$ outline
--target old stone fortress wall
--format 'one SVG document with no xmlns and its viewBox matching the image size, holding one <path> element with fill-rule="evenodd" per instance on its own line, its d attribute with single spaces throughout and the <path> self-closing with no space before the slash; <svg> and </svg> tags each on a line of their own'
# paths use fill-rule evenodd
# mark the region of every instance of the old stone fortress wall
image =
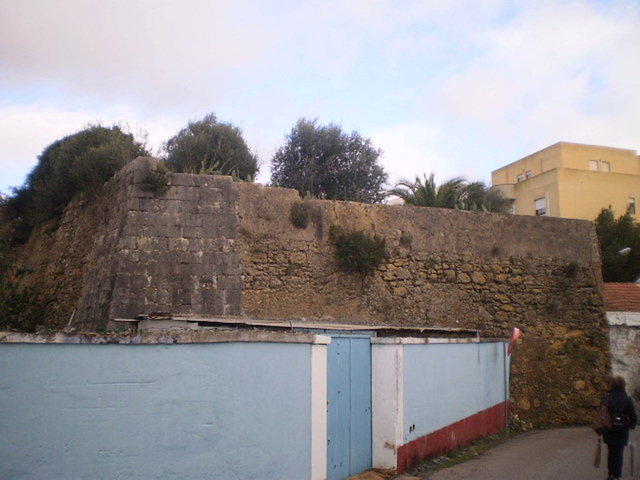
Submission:
<svg viewBox="0 0 640 480">
<path fill-rule="evenodd" d="M 114 321 L 159 311 L 181 316 L 296 319 L 358 324 L 477 329 L 483 337 L 507 337 L 514 326 L 523 330 L 523 337 L 514 354 L 511 369 L 511 396 L 514 411 L 521 419 L 539 424 L 583 423 L 591 420 L 609 370 L 609 350 L 601 292 L 600 261 L 592 222 L 438 209 L 315 200 L 305 201 L 309 217 L 306 228 L 295 227 L 290 218 L 293 205 L 302 202 L 296 191 L 235 182 L 229 177 L 170 173 L 168 191 L 159 193 L 142 189 L 145 178 L 155 170 L 156 160 L 144 157 L 129 164 L 113 179 L 102 209 L 69 209 L 51 248 L 61 257 L 52 264 L 69 262 L 64 245 L 89 232 L 91 239 L 84 252 L 76 252 L 75 280 L 55 288 L 68 290 L 73 303 L 51 306 L 64 319 L 74 311 L 70 324 L 80 331 L 116 328 Z M 385 238 L 389 257 L 370 277 L 344 273 L 336 267 L 330 235 L 332 226 Z"/>
</svg>

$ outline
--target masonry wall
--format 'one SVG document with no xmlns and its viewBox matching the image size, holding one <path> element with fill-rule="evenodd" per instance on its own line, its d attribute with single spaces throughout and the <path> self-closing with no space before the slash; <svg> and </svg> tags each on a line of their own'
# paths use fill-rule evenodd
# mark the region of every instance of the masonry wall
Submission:
<svg viewBox="0 0 640 480">
<path fill-rule="evenodd" d="M 515 412 L 527 421 L 543 424 L 581 423 L 592 417 L 609 370 L 609 347 L 601 295 L 600 260 L 592 222 L 425 208 L 360 204 L 350 202 L 308 201 L 309 216 L 306 228 L 295 228 L 290 218 L 291 206 L 301 201 L 295 191 L 233 182 L 229 177 L 174 174 L 169 177 L 170 188 L 163 194 L 143 190 L 144 179 L 155 167 L 154 159 L 139 159 L 129 165 L 111 182 L 80 277 L 83 281 L 75 313 L 69 301 L 56 313 L 58 326 L 73 316 L 71 327 L 82 330 L 120 328 L 111 320 L 158 312 L 165 315 L 222 316 L 310 319 L 329 322 L 479 329 L 483 337 L 507 337 L 515 325 L 523 330 L 523 339 L 513 355 L 512 399 Z M 341 273 L 335 262 L 329 233 L 332 226 L 385 238 L 389 257 L 369 278 Z M 55 299 L 56 278 L 50 277 L 44 282 Z M 50 246 L 54 252 L 67 248 L 63 238 Z"/>
<path fill-rule="evenodd" d="M 401 206 L 367 205 L 348 202 L 309 201 L 309 225 L 303 229 L 295 228 L 288 217 L 293 204 L 300 201 L 294 191 L 268 189 L 253 185 L 240 185 L 240 223 L 237 245 L 241 250 L 243 277 L 243 313 L 257 317 L 321 318 L 328 321 L 478 329 L 483 337 L 507 337 L 515 325 L 523 330 L 523 339 L 512 357 L 512 409 L 525 423 L 544 424 L 582 423 L 590 421 L 605 385 L 609 367 L 609 347 L 601 292 L 600 259 L 592 222 Z M 359 230 L 385 237 L 389 254 L 388 260 L 366 279 L 340 272 L 334 260 L 329 232 L 332 225 L 348 230 Z"/>
<path fill-rule="evenodd" d="M 171 188 L 160 196 L 143 188 L 143 180 L 155 169 L 156 161 L 150 158 L 142 158 L 130 164 L 114 178 L 103 222 L 95 233 L 95 243 L 90 257 L 88 273 L 82 291 L 74 325 L 85 330 L 91 330 L 108 325 L 111 320 L 120 318 L 129 319 L 142 314 L 159 313 L 217 315 L 240 315 L 242 283 L 239 254 L 234 247 L 238 221 L 238 191 L 232 185 L 231 178 L 205 175 L 172 174 Z"/>
</svg>

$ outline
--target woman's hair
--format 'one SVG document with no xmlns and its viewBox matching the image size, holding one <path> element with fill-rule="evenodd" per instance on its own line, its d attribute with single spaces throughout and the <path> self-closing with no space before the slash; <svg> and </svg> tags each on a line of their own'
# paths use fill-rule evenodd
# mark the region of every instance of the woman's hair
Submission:
<svg viewBox="0 0 640 480">
<path fill-rule="evenodd" d="M 624 390 L 626 385 L 626 382 L 624 378 L 620 376 L 615 376 L 612 378 L 611 385 L 611 389 L 614 390 Z"/>
</svg>

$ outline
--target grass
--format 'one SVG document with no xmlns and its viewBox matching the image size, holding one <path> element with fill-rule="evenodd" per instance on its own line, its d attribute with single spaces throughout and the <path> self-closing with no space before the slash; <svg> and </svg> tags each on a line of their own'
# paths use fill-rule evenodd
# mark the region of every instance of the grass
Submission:
<svg viewBox="0 0 640 480">
<path fill-rule="evenodd" d="M 504 431 L 499 433 L 487 436 L 473 441 L 468 445 L 460 448 L 441 456 L 432 458 L 408 471 L 404 474 L 418 477 L 432 471 L 450 467 L 467 461 L 482 455 L 492 448 L 519 434 L 521 431 L 511 431 L 506 435 Z"/>
</svg>

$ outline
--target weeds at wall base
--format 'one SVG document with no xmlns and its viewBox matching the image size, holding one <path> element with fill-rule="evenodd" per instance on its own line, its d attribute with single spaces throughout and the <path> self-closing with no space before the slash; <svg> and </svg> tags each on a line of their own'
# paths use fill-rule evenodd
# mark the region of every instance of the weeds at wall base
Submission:
<svg viewBox="0 0 640 480">
<path fill-rule="evenodd" d="M 444 455 L 432 458 L 415 467 L 407 472 L 408 475 L 420 475 L 432 471 L 453 466 L 467 461 L 482 455 L 491 449 L 524 432 L 534 430 L 533 424 L 522 420 L 516 415 L 512 414 L 510 417 L 508 427 L 503 428 L 500 432 L 475 440 L 470 443 Z"/>
<path fill-rule="evenodd" d="M 477 457 L 485 453 L 492 448 L 504 442 L 509 438 L 519 433 L 508 433 L 505 429 L 503 431 L 474 441 L 447 454 L 430 459 L 405 473 L 407 474 L 417 476 L 428 472 L 450 467 L 460 464 Z"/>
</svg>

